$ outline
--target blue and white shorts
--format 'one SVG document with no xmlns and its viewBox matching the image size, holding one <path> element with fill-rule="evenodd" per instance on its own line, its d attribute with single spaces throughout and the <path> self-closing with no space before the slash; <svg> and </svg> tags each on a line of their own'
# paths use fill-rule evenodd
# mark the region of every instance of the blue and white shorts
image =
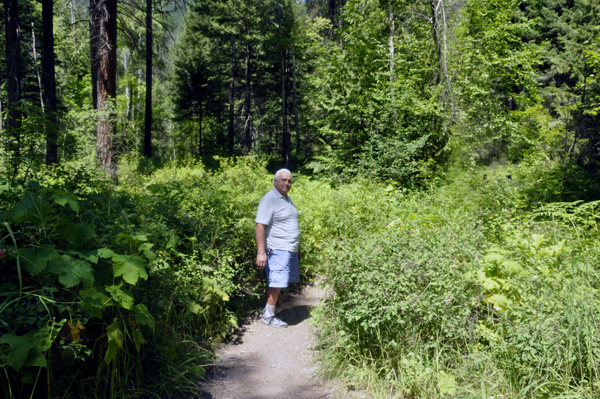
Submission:
<svg viewBox="0 0 600 399">
<path fill-rule="evenodd" d="M 273 250 L 272 252 L 268 253 L 266 271 L 268 288 L 287 288 L 289 283 L 299 283 L 299 261 L 297 252 L 291 252 L 283 250 Z"/>
</svg>

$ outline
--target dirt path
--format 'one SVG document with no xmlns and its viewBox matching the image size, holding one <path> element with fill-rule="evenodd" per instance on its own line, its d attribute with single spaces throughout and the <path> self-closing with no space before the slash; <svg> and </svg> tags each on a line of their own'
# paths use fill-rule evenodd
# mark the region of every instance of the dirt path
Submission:
<svg viewBox="0 0 600 399">
<path fill-rule="evenodd" d="M 339 383 L 327 382 L 316 376 L 317 364 L 315 360 L 316 353 L 313 349 L 314 330 L 309 321 L 311 307 L 315 306 L 324 295 L 317 282 L 315 286 L 307 287 L 299 294 L 287 299 L 278 310 L 282 319 L 289 324 L 289 328 L 275 328 L 264 325 L 258 319 L 247 325 L 239 338 L 219 351 L 219 359 L 213 372 L 213 381 L 202 387 L 205 392 L 205 398 L 218 399 L 280 399 L 289 397 L 310 399 L 369 398 L 363 391 L 348 391 Z"/>
</svg>

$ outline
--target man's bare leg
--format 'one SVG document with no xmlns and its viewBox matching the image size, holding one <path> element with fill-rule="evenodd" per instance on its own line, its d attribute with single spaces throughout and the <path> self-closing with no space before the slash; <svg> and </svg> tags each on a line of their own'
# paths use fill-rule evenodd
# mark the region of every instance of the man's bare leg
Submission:
<svg viewBox="0 0 600 399">
<path fill-rule="evenodd" d="M 275 306 L 277 303 L 279 295 L 281 291 L 281 288 L 268 288 L 267 295 L 267 304 L 270 305 Z"/>
</svg>

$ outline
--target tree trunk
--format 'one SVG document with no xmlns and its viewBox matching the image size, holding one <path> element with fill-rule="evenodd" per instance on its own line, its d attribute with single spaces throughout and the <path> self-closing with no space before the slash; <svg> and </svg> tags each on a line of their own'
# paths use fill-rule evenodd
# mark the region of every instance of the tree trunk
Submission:
<svg viewBox="0 0 600 399">
<path fill-rule="evenodd" d="M 198 151 L 199 157 L 202 157 L 203 153 L 202 142 L 202 130 L 203 116 L 202 103 L 200 103 L 198 109 L 198 121 L 199 125 L 198 130 Z"/>
<path fill-rule="evenodd" d="M 230 78 L 229 103 L 229 117 L 228 140 L 228 150 L 230 154 L 233 154 L 234 144 L 234 100 L 235 78 L 235 40 L 232 38 L 231 49 Z"/>
<path fill-rule="evenodd" d="M 46 120 L 47 122 L 45 127 L 46 135 L 46 160 L 47 164 L 52 164 L 56 163 L 58 159 L 57 148 L 57 135 L 58 131 L 57 120 L 57 106 L 56 89 L 55 64 L 53 26 L 53 0 L 42 0 L 42 35 L 43 43 L 42 66 L 42 79 L 44 90 Z"/>
<path fill-rule="evenodd" d="M 39 70 L 37 52 L 36 44 L 35 29 L 34 23 L 32 20 L 31 24 L 32 30 L 32 51 L 34 58 L 34 63 L 36 75 L 38 83 L 38 87 L 42 112 L 44 112 L 44 98 L 42 86 L 42 79 Z"/>
<path fill-rule="evenodd" d="M 6 39 L 6 60 L 8 88 L 8 101 L 7 108 L 8 112 L 7 121 L 8 150 L 16 157 L 20 156 L 20 139 L 21 111 L 17 109 L 20 98 L 20 62 L 19 49 L 20 45 L 21 31 L 18 19 L 18 0 L 4 0 L 5 13 Z"/>
<path fill-rule="evenodd" d="M 328 0 L 329 13 L 330 25 L 331 23 L 329 30 L 329 39 L 333 41 L 333 33 L 335 22 L 335 15 L 336 1 L 334 0 Z"/>
<path fill-rule="evenodd" d="M 300 152 L 301 144 L 299 129 L 298 117 L 297 98 L 296 75 L 296 67 L 295 58 L 294 47 L 292 47 L 292 58 L 293 80 L 293 101 L 295 121 L 296 141 L 296 156 L 298 157 Z"/>
<path fill-rule="evenodd" d="M 92 99 L 94 111 L 98 109 L 97 96 L 98 98 L 97 88 L 98 60 L 99 42 L 100 8 L 100 0 L 90 0 L 89 6 L 90 8 L 90 65 L 91 71 Z"/>
<path fill-rule="evenodd" d="M 431 20 L 432 32 L 438 64 L 439 69 L 438 78 L 442 70 L 441 47 L 439 42 L 438 27 L 438 5 L 440 4 L 440 0 L 437 0 L 439 4 L 436 4 L 436 0 L 430 0 L 431 16 L 432 14 Z M 437 81 L 437 76 L 434 80 L 434 85 Z"/>
<path fill-rule="evenodd" d="M 291 134 L 288 126 L 287 115 L 287 102 L 289 90 L 285 88 L 286 84 L 289 80 L 289 51 L 287 48 L 285 51 L 285 55 L 282 59 L 282 70 L 283 74 L 282 79 L 282 99 L 283 105 L 282 109 L 283 115 L 283 151 L 285 167 L 289 169 L 291 166 Z"/>
<path fill-rule="evenodd" d="M 98 116 L 96 129 L 97 141 L 97 154 L 101 169 L 114 179 L 116 175 L 116 154 L 114 140 L 115 123 L 114 118 L 114 100 L 116 96 L 116 75 L 117 59 L 116 55 L 117 43 L 117 0 L 104 0 L 99 4 L 98 49 L 97 90 L 97 104 Z"/>
<path fill-rule="evenodd" d="M 144 141 L 144 156 L 151 159 L 152 153 L 151 139 L 152 135 L 152 79 L 153 75 L 152 70 L 153 40 L 152 17 L 152 0 L 146 0 L 146 85 L 145 118 Z"/>
<path fill-rule="evenodd" d="M 282 87 L 281 91 L 282 111 L 282 126 L 283 130 L 282 141 L 283 146 L 282 147 L 283 162 L 287 168 L 289 167 L 290 159 L 289 152 L 289 148 L 287 145 L 287 141 L 288 135 L 287 128 L 286 97 L 285 82 L 286 78 L 285 63 L 285 55 L 283 49 L 281 52 L 281 69 Z M 281 40 L 282 30 L 282 24 L 281 9 L 279 0 L 277 0 L 278 22 L 278 29 Z"/>
<path fill-rule="evenodd" d="M 247 41 L 246 46 L 246 69 L 245 78 L 246 82 L 245 105 L 246 109 L 245 132 L 245 137 L 247 152 L 250 153 L 252 147 L 251 126 L 251 80 L 250 49 L 250 45 Z M 249 39 L 250 33 L 247 18 L 245 21 L 246 29 L 246 33 Z"/>
</svg>

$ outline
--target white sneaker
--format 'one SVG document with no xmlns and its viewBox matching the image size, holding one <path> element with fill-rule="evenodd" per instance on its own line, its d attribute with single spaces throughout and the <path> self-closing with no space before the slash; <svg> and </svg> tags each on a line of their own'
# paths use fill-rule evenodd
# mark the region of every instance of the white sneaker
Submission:
<svg viewBox="0 0 600 399">
<path fill-rule="evenodd" d="M 261 322 L 272 327 L 279 328 L 284 328 L 288 327 L 288 324 L 281 320 L 277 317 L 276 316 L 266 317 L 263 314 L 261 317 Z"/>
</svg>

